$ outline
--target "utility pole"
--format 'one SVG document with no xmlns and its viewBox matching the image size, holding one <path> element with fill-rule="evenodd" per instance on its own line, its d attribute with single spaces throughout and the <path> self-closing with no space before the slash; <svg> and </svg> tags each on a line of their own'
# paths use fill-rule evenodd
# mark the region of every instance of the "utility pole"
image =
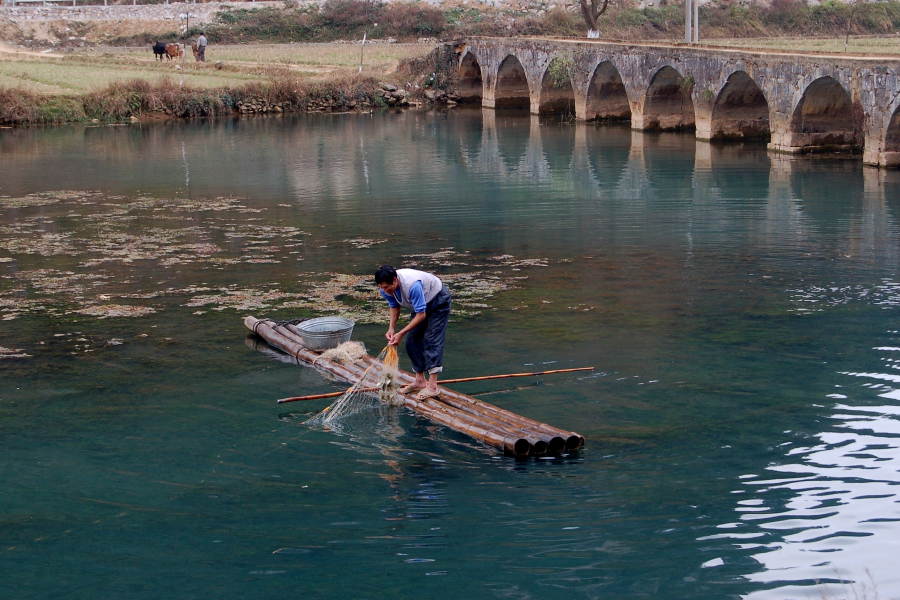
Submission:
<svg viewBox="0 0 900 600">
<path fill-rule="evenodd" d="M 692 0 L 685 0 L 685 43 L 689 45 L 692 41 Z"/>
<path fill-rule="evenodd" d="M 693 41 L 695 44 L 699 44 L 699 0 L 692 0 L 693 10 Z"/>
<path fill-rule="evenodd" d="M 180 18 L 184 20 L 183 31 L 182 56 L 181 67 L 180 87 L 183 87 L 184 81 L 185 62 L 186 52 L 186 38 L 189 27 L 189 20 L 192 15 L 188 12 L 179 15 Z"/>
</svg>

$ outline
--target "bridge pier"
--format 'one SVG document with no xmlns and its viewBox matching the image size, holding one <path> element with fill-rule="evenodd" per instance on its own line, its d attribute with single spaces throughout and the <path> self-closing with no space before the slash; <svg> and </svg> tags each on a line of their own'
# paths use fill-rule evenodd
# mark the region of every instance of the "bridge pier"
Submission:
<svg viewBox="0 0 900 600">
<path fill-rule="evenodd" d="M 885 115 L 884 121 L 886 121 L 883 127 L 873 126 L 866 132 L 866 136 L 863 157 L 864 164 L 871 166 L 893 168 L 900 167 L 900 107 L 889 116 Z"/>
<path fill-rule="evenodd" d="M 799 149 L 792 145 L 793 134 L 790 125 L 790 116 L 773 111 L 770 115 L 769 123 L 770 125 L 771 139 L 767 146 L 769 150 L 782 153 L 791 154 L 797 153 Z"/>
<path fill-rule="evenodd" d="M 695 114 L 695 124 L 696 128 L 695 133 L 697 140 L 708 142 L 714 138 L 712 110 L 698 109 Z"/>
<path fill-rule="evenodd" d="M 631 128 L 636 131 L 643 131 L 649 129 L 649 128 L 645 123 L 643 107 L 643 101 L 636 101 L 634 102 L 629 102 L 631 114 Z"/>
</svg>

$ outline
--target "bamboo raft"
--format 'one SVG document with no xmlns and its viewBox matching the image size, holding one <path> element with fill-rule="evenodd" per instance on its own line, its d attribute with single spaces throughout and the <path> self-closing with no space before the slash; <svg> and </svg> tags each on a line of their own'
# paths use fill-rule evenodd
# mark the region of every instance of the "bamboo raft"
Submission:
<svg viewBox="0 0 900 600">
<path fill-rule="evenodd" d="M 516 457 L 539 456 L 577 450 L 585 443 L 584 436 L 539 422 L 440 386 L 440 396 L 418 401 L 410 395 L 398 395 L 406 407 L 436 423 L 458 431 Z M 353 384 L 360 381 L 365 371 L 376 359 L 367 354 L 356 363 L 345 365 L 321 358 L 319 353 L 304 346 L 299 330 L 291 324 L 279 324 L 270 319 L 257 319 L 249 315 L 244 321 L 245 326 L 272 346 L 290 355 L 302 363 L 321 369 L 337 379 Z M 400 370 L 398 379 L 401 384 L 411 383 L 414 379 L 413 374 Z"/>
</svg>

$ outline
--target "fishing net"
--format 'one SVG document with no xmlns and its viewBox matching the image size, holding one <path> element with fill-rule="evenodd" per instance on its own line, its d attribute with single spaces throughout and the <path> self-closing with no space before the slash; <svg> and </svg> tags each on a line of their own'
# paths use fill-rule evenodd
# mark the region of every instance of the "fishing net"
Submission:
<svg viewBox="0 0 900 600">
<path fill-rule="evenodd" d="M 358 381 L 331 405 L 305 422 L 314 425 L 331 425 L 354 414 L 384 405 L 396 406 L 403 403 L 397 393 L 398 366 L 399 360 L 396 346 L 386 346 Z"/>
<path fill-rule="evenodd" d="M 355 362 L 361 358 L 366 354 L 366 347 L 360 342 L 348 341 L 334 348 L 325 351 L 314 361 L 313 365 L 320 360 L 328 360 L 342 364 L 350 364 Z"/>
</svg>

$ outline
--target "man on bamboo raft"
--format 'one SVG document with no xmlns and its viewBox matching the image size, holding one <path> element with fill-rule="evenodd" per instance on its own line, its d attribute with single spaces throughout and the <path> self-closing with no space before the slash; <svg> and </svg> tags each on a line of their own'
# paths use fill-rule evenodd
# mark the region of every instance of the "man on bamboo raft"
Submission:
<svg viewBox="0 0 900 600">
<path fill-rule="evenodd" d="M 404 336 L 408 334 L 406 348 L 415 373 L 414 382 L 400 389 L 400 393 L 405 394 L 419 390 L 415 398 L 421 400 L 438 395 L 437 380 L 441 371 L 446 330 L 451 306 L 451 295 L 440 279 L 429 273 L 411 269 L 396 269 L 389 265 L 383 265 L 375 272 L 375 283 L 380 287 L 382 295 L 390 307 L 390 325 L 385 335 L 390 345 L 399 345 Z M 410 309 L 414 312 L 409 324 L 395 332 L 402 307 Z M 425 372 L 429 375 L 426 381 Z"/>
</svg>

